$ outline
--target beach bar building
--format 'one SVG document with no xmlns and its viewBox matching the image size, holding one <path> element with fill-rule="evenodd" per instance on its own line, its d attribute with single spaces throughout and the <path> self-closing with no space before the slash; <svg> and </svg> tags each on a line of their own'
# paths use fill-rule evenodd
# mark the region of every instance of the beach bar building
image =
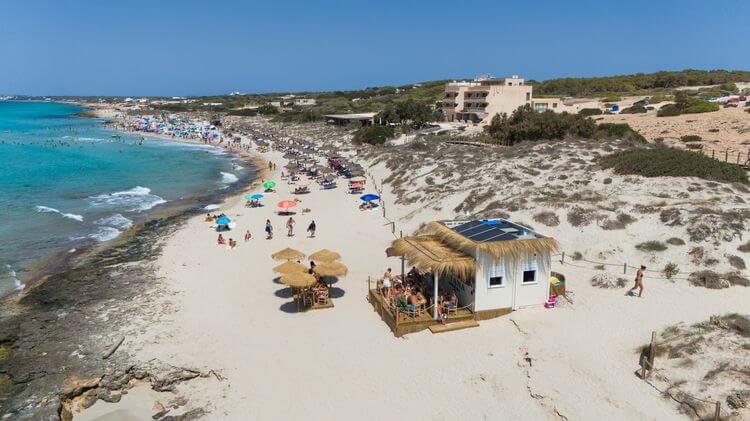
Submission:
<svg viewBox="0 0 750 421">
<path fill-rule="evenodd" d="M 472 320 L 477 321 L 505 315 L 514 310 L 542 305 L 548 300 L 551 260 L 551 256 L 559 247 L 555 239 L 541 235 L 527 227 L 502 219 L 433 221 L 418 231 L 419 235 L 396 239 L 386 253 L 390 256 L 399 256 L 422 272 L 432 274 L 430 285 L 434 297 L 438 296 L 440 291 L 455 292 L 458 299 L 458 311 L 448 315 L 447 322 Z M 373 303 L 397 336 L 429 327 L 437 322 L 438 311 L 436 306 L 432 306 L 428 314 L 409 317 L 400 316 L 393 307 L 382 311 Z M 380 297 L 383 305 L 388 306 L 387 300 Z M 371 297 L 371 301 L 377 301 L 378 297 Z"/>
</svg>

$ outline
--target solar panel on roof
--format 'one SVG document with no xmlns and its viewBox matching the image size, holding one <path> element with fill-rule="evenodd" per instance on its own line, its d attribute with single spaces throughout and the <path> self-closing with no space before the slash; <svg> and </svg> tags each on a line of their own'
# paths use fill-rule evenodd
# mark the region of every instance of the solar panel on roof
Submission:
<svg viewBox="0 0 750 421">
<path fill-rule="evenodd" d="M 504 220 L 485 220 L 481 221 L 472 221 L 466 222 L 452 228 L 456 232 L 476 242 L 484 242 L 507 241 L 529 236 L 534 237 L 540 237 L 539 235 L 525 228 Z"/>
</svg>

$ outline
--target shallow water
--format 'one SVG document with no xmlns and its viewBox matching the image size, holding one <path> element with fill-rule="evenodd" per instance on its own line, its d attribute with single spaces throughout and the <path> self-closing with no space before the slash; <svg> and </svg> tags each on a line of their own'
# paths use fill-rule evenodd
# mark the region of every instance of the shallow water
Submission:
<svg viewBox="0 0 750 421">
<path fill-rule="evenodd" d="M 106 241 L 115 238 L 125 229 L 172 202 L 227 188 L 251 170 L 241 161 L 217 147 L 146 138 L 142 141 L 139 135 L 115 132 L 100 125 L 100 120 L 73 117 L 82 110 L 76 105 L 45 102 L 0 102 L 0 177 L 0 277 L 0 296 L 21 288 L 23 276 L 42 258 L 52 253 L 74 249 L 94 241 Z"/>
</svg>

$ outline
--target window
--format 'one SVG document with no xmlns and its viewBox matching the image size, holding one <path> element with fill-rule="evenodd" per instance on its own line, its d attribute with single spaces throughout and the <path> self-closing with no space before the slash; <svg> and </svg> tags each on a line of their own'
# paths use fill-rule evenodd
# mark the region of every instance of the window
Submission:
<svg viewBox="0 0 750 421">
<path fill-rule="evenodd" d="M 530 260 L 532 261 L 525 261 L 522 267 L 523 272 L 522 279 L 522 284 L 532 284 L 537 282 L 537 274 L 538 270 L 536 261 Z"/>
<path fill-rule="evenodd" d="M 530 101 L 531 95 L 530 91 L 529 93 L 528 91 L 526 94 L 526 101 Z"/>
<path fill-rule="evenodd" d="M 503 287 L 504 285 L 504 266 L 501 264 L 497 264 L 490 267 L 488 273 L 488 288 Z"/>
<path fill-rule="evenodd" d="M 557 103 L 553 103 L 553 108 L 557 108 L 558 104 Z"/>
</svg>

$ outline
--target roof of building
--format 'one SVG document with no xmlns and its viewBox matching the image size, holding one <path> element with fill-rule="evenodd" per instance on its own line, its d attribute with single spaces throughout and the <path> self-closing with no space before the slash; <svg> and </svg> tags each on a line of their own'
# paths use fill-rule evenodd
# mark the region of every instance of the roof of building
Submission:
<svg viewBox="0 0 750 421">
<path fill-rule="evenodd" d="M 447 245 L 459 250 L 465 250 L 469 249 L 490 254 L 497 258 L 509 256 L 514 257 L 519 257 L 525 254 L 533 254 L 558 251 L 558 242 L 552 238 L 544 236 L 527 227 L 502 219 L 488 219 L 486 220 L 456 221 L 444 221 L 432 222 L 423 227 L 422 232 L 436 236 Z"/>
<path fill-rule="evenodd" d="M 436 237 L 427 235 L 406 237 L 394 240 L 391 246 L 386 251 L 387 256 L 402 256 L 422 271 L 430 270 L 439 275 L 449 274 L 461 279 L 468 280 L 476 273 L 476 261 L 472 256 L 450 247 L 445 244 Z"/>
</svg>

